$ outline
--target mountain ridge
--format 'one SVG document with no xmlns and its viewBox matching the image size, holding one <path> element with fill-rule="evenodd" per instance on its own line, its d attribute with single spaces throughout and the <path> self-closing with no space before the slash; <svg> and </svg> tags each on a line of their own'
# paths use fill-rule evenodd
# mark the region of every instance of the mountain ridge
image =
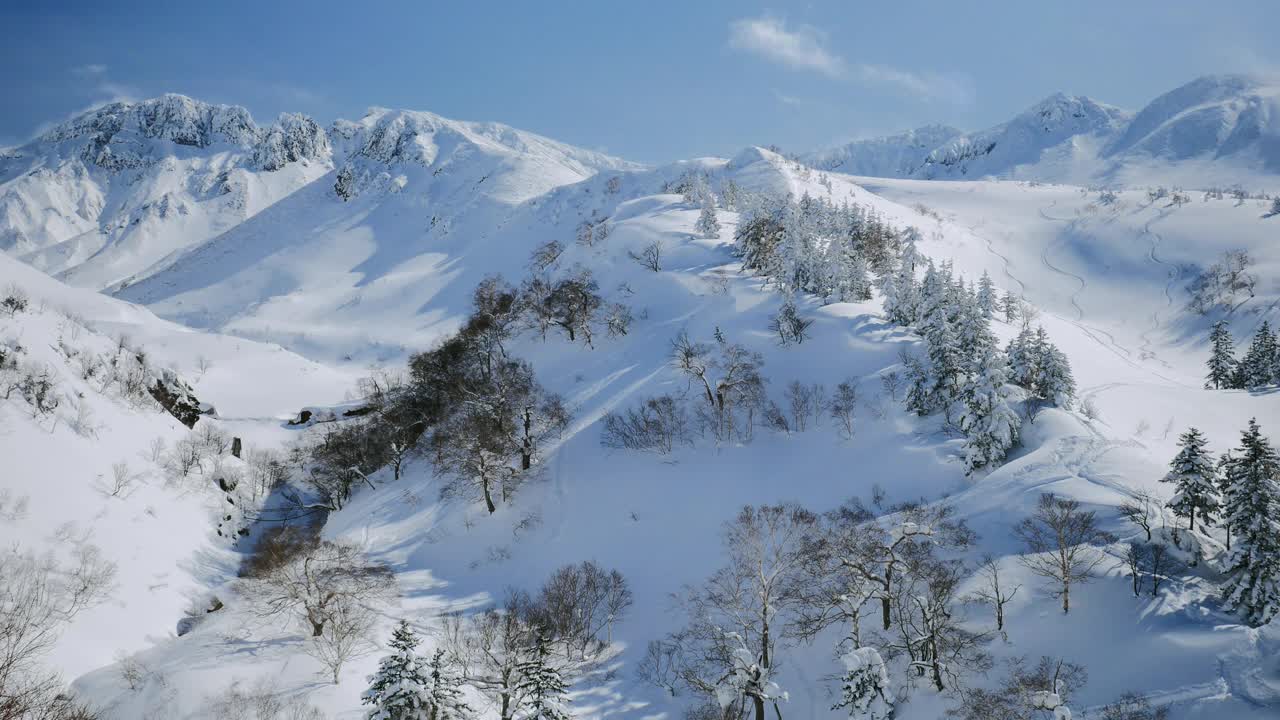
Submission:
<svg viewBox="0 0 1280 720">
<path fill-rule="evenodd" d="M 799 155 L 801 160 L 818 168 L 868 176 L 925 179 L 1005 178 L 1080 183 L 1142 181 L 1131 167 L 1154 168 L 1154 173 L 1213 162 L 1224 167 L 1206 181 L 1216 183 L 1233 175 L 1252 181 L 1260 175 L 1280 174 L 1280 82 L 1260 76 L 1229 74 L 1203 76 L 1159 96 L 1135 113 L 1086 97 L 1055 93 L 1003 123 L 985 129 L 943 138 L 925 153 L 906 150 L 917 137 L 912 132 L 855 142 Z M 915 163 L 895 165 L 885 159 L 900 153 L 919 157 Z"/>
</svg>

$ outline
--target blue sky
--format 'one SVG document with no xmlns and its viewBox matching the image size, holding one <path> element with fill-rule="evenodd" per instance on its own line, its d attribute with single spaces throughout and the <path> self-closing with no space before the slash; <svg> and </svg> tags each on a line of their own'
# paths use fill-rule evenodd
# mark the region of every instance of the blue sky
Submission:
<svg viewBox="0 0 1280 720">
<path fill-rule="evenodd" d="M 5 41 L 0 47 L 0 145 L 27 139 L 45 125 L 103 101 L 179 92 L 212 101 L 246 105 L 261 122 L 284 110 L 306 112 L 322 122 L 361 115 L 370 105 L 423 109 L 459 119 L 495 120 L 571 143 L 649 162 L 733 152 L 749 144 L 773 144 L 796 152 L 938 121 L 972 130 L 1000 122 L 1058 89 L 1134 109 L 1197 75 L 1220 72 L 1275 73 L 1280 66 L 1280 3 L 1248 0 L 1207 3 L 1078 0 L 1074 2 L 814 2 L 793 6 L 777 3 L 692 1 L 451 3 L 260 2 L 124 3 L 8 3 L 0 12 Z"/>
</svg>

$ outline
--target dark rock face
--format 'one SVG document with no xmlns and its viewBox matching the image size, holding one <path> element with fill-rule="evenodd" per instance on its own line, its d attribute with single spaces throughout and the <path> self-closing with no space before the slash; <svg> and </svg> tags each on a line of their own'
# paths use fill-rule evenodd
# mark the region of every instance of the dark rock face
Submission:
<svg viewBox="0 0 1280 720">
<path fill-rule="evenodd" d="M 202 413 L 202 406 L 191 387 L 170 370 L 165 370 L 149 389 L 150 394 L 164 409 L 189 428 L 193 428 Z"/>
</svg>

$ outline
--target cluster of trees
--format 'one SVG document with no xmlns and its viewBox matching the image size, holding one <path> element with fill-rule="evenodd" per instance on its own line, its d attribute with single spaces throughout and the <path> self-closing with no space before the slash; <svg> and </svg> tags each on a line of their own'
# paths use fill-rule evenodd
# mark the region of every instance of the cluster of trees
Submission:
<svg viewBox="0 0 1280 720">
<path fill-rule="evenodd" d="M 982 701 L 970 709 L 967 679 L 993 667 L 986 645 L 998 633 L 1005 633 L 1005 607 L 1020 590 L 1003 575 L 1000 563 L 988 556 L 977 568 L 977 591 L 965 596 L 959 587 L 975 569 L 954 557 L 977 537 L 947 506 L 909 503 L 891 507 L 878 516 L 855 499 L 821 516 L 795 504 L 744 507 L 723 529 L 724 565 L 699 586 L 686 587 L 677 599 L 688 620 L 684 628 L 650 644 L 638 675 L 674 696 L 687 692 L 699 701 L 690 716 L 762 720 L 769 711 L 781 717 L 777 704 L 786 694 L 777 682 L 780 648 L 839 632 L 839 701 L 835 706 L 862 720 L 888 718 L 911 686 L 922 684 L 965 701 L 965 713 L 980 713 Z M 1098 527 L 1096 517 L 1071 501 L 1045 495 L 1035 514 L 1017 528 L 1015 535 L 1027 543 L 1026 567 L 1046 579 L 1048 588 L 1063 599 L 1064 612 L 1071 587 L 1086 581 L 1105 556 L 1096 545 L 1112 539 Z M 1020 691 L 1065 692 L 1047 678 L 1017 680 Z M 985 631 L 966 608 L 979 603 L 992 609 L 996 627 Z M 892 691 L 889 667 L 901 668 L 906 680 L 901 692 Z M 983 718 L 999 716 L 974 714 L 965 717 Z"/>
<path fill-rule="evenodd" d="M 742 257 L 744 269 L 761 275 L 787 295 L 802 292 L 810 293 L 825 301 L 862 301 L 871 298 L 871 273 L 883 276 L 889 272 L 902 244 L 914 235 L 915 230 L 897 231 L 873 211 L 857 205 L 835 205 L 824 199 L 804 195 L 800 198 L 744 194 L 739 203 L 741 218 L 735 237 L 737 252 Z"/>
<path fill-rule="evenodd" d="M 693 341 L 685 331 L 672 340 L 671 365 L 688 381 L 687 393 L 678 396 L 664 395 L 648 398 L 635 407 L 606 414 L 600 443 L 607 448 L 670 454 L 679 445 L 690 445 L 695 434 L 713 437 L 717 443 L 751 441 L 758 426 L 783 433 L 804 432 L 829 419 L 837 432 L 847 439 L 853 435 L 858 403 L 857 381 L 851 378 L 838 384 L 833 391 L 821 383 L 790 382 L 783 390 L 781 403 L 771 399 L 767 390 L 768 380 L 763 373 L 764 357 L 738 344 L 730 342 L 717 328 L 712 342 Z"/>
<path fill-rule="evenodd" d="M 576 271 L 568 277 L 553 281 L 539 273 L 518 290 L 495 276 L 482 282 L 473 294 L 474 311 L 460 330 L 433 350 L 412 354 L 406 374 L 379 372 L 362 386 L 369 406 L 361 418 L 331 425 L 310 449 L 309 482 L 329 509 L 341 508 L 356 485 L 367 483 L 372 472 L 388 466 L 398 479 L 405 465 L 426 455 L 445 482 L 442 494 L 482 502 L 490 513 L 496 511 L 498 500 L 509 501 L 521 483 L 532 475 L 550 443 L 563 433 L 572 416 L 560 397 L 541 387 L 530 364 L 510 354 L 505 347 L 516 334 L 528 328 L 544 333 L 556 326 L 564 330 L 570 340 L 590 342 L 602 303 L 588 271 Z"/>
<path fill-rule="evenodd" d="M 908 386 L 905 400 L 908 408 L 922 416 L 942 413 L 948 426 L 965 435 L 964 460 L 969 471 L 1000 462 L 1018 442 L 1021 421 L 1013 406 L 1015 400 L 1008 386 L 1017 385 L 1025 391 L 1027 417 L 1033 420 L 1039 409 L 1047 405 L 1067 406 L 1074 395 L 1074 382 L 1067 357 L 1050 342 L 1042 327 L 1033 332 L 1025 322 L 1022 331 L 1003 351 L 991 329 L 991 319 L 1001 310 L 1010 322 L 1021 312 L 1021 303 L 1010 294 L 1001 299 L 986 273 L 976 287 L 955 276 L 948 263 L 939 267 L 928 261 L 922 279 L 916 280 L 916 266 L 921 262 L 910 242 L 903 247 L 895 272 L 882 282 L 886 313 L 893 321 L 916 329 L 926 342 L 925 357 L 904 356 Z"/>
<path fill-rule="evenodd" d="M 1236 359 L 1234 348 L 1234 341 L 1224 319 L 1214 324 L 1210 334 L 1210 356 L 1207 363 L 1208 371 L 1205 387 L 1216 389 L 1259 389 L 1280 383 L 1280 345 L 1267 320 L 1261 323 L 1243 357 Z"/>
<path fill-rule="evenodd" d="M 1219 307 L 1230 309 L 1240 302 L 1242 295 L 1244 299 L 1253 298 L 1258 277 L 1250 271 L 1254 261 L 1245 249 L 1225 251 L 1220 260 L 1201 272 L 1188 286 L 1187 290 L 1190 296 L 1189 307 L 1194 311 L 1203 315 Z"/>
<path fill-rule="evenodd" d="M 608 643 L 613 624 L 623 618 L 633 603 L 632 593 L 624 577 L 615 570 L 607 570 L 591 561 L 558 569 L 536 595 L 508 588 L 502 605 L 474 615 L 450 614 L 445 617 L 439 647 L 429 662 L 413 662 L 420 675 L 411 685 L 422 689 L 391 695 L 386 688 L 406 688 L 404 683 L 385 682 L 391 674 L 384 669 L 406 667 L 404 648 L 383 661 L 383 669 L 374 677 L 365 701 L 374 706 L 369 717 L 395 718 L 401 715 L 377 715 L 379 711 L 414 703 L 437 712 L 403 717 L 463 718 L 475 716 L 472 710 L 460 701 L 459 687 L 470 686 L 492 704 L 501 720 L 522 716 L 550 720 L 565 720 L 568 716 L 565 694 L 570 677 L 598 659 Z"/>
<path fill-rule="evenodd" d="M 1180 437 L 1180 448 L 1163 480 L 1175 485 L 1175 493 L 1168 505 L 1177 516 L 1187 518 L 1193 533 L 1198 519 L 1202 533 L 1219 524 L 1225 532 L 1227 581 L 1223 593 L 1226 606 L 1236 610 L 1252 625 L 1266 624 L 1280 612 L 1280 459 L 1255 420 L 1251 420 L 1237 448 L 1215 459 L 1207 448 L 1207 442 L 1198 429 L 1191 428 Z"/>
</svg>

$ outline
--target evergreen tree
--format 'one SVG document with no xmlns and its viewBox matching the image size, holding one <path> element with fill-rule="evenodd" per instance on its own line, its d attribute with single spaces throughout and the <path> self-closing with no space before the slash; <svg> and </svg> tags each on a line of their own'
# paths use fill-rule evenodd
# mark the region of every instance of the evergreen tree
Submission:
<svg viewBox="0 0 1280 720">
<path fill-rule="evenodd" d="M 913 246 L 905 246 L 896 271 L 883 277 L 882 284 L 885 313 L 892 322 L 909 327 L 913 326 L 918 322 L 921 302 L 920 297 L 920 288 L 915 276 L 915 269 L 917 261 Z"/>
<path fill-rule="evenodd" d="M 362 704 L 373 706 L 366 714 L 367 720 L 433 720 L 427 693 L 430 681 L 423 671 L 422 662 L 416 651 L 419 640 L 406 621 L 402 620 L 394 630 L 390 646 L 393 652 L 382 659 L 376 672 L 369 677 L 370 686 L 362 698 Z"/>
<path fill-rule="evenodd" d="M 960 391 L 966 380 L 965 370 L 967 364 L 961 350 L 959 341 L 952 323 L 947 319 L 944 313 L 936 313 L 936 324 L 924 329 L 928 347 L 928 370 L 930 383 L 928 393 L 928 403 L 932 413 L 939 410 L 949 411 L 951 404 L 960 397 Z"/>
<path fill-rule="evenodd" d="M 563 708 L 567 701 L 564 696 L 567 691 L 567 686 L 560 673 L 549 661 L 551 656 L 550 641 L 544 633 L 539 633 L 535 644 L 533 656 L 518 666 L 520 677 L 517 687 L 527 698 L 529 713 L 524 717 L 528 720 L 567 720 L 572 716 Z"/>
<path fill-rule="evenodd" d="M 1235 489 L 1233 485 L 1234 476 L 1232 470 L 1235 461 L 1235 457 L 1231 450 L 1226 450 L 1220 457 L 1217 464 L 1218 492 L 1220 500 L 1220 506 L 1224 511 L 1235 504 Z M 1230 523 L 1223 522 L 1223 526 L 1226 532 L 1226 550 L 1230 551 L 1232 547 L 1232 535 Z"/>
<path fill-rule="evenodd" d="M 1075 393 L 1075 383 L 1071 370 L 1069 361 L 1065 354 L 1050 342 L 1041 326 L 1037 329 L 1035 347 L 1037 354 L 1038 376 L 1035 386 L 1036 397 L 1059 407 L 1068 407 Z"/>
<path fill-rule="evenodd" d="M 985 317 L 991 318 L 997 308 L 999 300 L 998 294 L 988 273 L 984 271 L 980 279 L 976 297 L 978 304 L 982 311 Z"/>
<path fill-rule="evenodd" d="M 1250 625 L 1259 626 L 1267 623 L 1280 612 L 1280 486 L 1280 460 L 1268 441 L 1262 436 L 1256 420 L 1251 420 L 1248 428 L 1243 434 L 1241 444 L 1228 469 L 1231 492 L 1227 502 L 1225 522 L 1236 537 L 1236 545 L 1228 559 L 1229 575 L 1224 591 L 1225 605 L 1241 613 Z"/>
<path fill-rule="evenodd" d="M 1222 389 L 1235 387 L 1236 366 L 1237 362 L 1234 355 L 1234 342 L 1225 320 L 1221 320 L 1214 324 L 1210 335 L 1211 353 L 1208 363 L 1209 371 L 1205 385 L 1206 388 Z"/>
<path fill-rule="evenodd" d="M 1029 327 L 1024 326 L 1020 332 L 1009 344 L 1006 350 L 1010 382 L 1030 390 L 1037 377 L 1036 354 L 1034 350 L 1035 337 Z"/>
<path fill-rule="evenodd" d="M 841 657 L 846 669 L 841 679 L 841 701 L 832 707 L 833 710 L 847 709 L 851 720 L 885 720 L 893 716 L 893 700 L 888 673 L 883 659 L 875 648 L 863 647 L 848 651 Z"/>
<path fill-rule="evenodd" d="M 1019 317 L 1020 303 L 1018 298 L 1009 290 L 1004 297 L 1002 307 L 1006 322 L 1011 324 Z"/>
<path fill-rule="evenodd" d="M 1241 387 L 1252 389 L 1262 388 L 1273 383 L 1276 377 L 1276 339 L 1270 327 L 1269 322 L 1264 320 L 1255 335 L 1244 357 L 1240 362 L 1237 377 L 1237 381 Z"/>
<path fill-rule="evenodd" d="M 719 232 L 721 228 L 715 208 L 713 199 L 709 194 L 703 199 L 699 217 L 695 226 L 695 230 L 706 238 L 719 239 Z"/>
<path fill-rule="evenodd" d="M 959 423 L 966 434 L 964 457 L 967 472 L 1000 462 L 1017 442 L 1021 420 L 1008 403 L 1004 388 L 1006 381 L 1005 357 L 997 350 L 990 348 L 981 355 L 973 379 L 965 388 L 965 409 Z"/>
<path fill-rule="evenodd" d="M 473 715 L 473 709 L 462 700 L 463 694 L 461 690 L 462 680 L 448 664 L 445 651 L 438 648 L 428 664 L 428 679 L 426 695 L 430 711 L 428 720 L 465 720 Z"/>
<path fill-rule="evenodd" d="M 1194 531 L 1198 510 L 1202 525 L 1207 526 L 1212 525 L 1219 503 L 1217 481 L 1217 467 L 1214 459 L 1207 449 L 1207 441 L 1198 429 L 1191 427 L 1179 439 L 1180 450 L 1171 463 L 1171 470 L 1160 481 L 1176 484 L 1175 494 L 1168 505 L 1178 517 L 1189 518 L 1189 529 Z"/>
</svg>

